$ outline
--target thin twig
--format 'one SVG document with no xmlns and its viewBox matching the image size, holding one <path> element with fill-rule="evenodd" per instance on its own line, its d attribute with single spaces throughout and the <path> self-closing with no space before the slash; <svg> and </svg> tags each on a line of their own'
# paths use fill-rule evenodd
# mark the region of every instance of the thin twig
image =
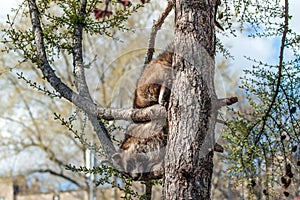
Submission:
<svg viewBox="0 0 300 200">
<path fill-rule="evenodd" d="M 274 93 L 271 103 L 264 117 L 263 118 L 263 124 L 258 136 L 255 141 L 255 144 L 257 144 L 261 137 L 265 129 L 265 127 L 267 122 L 267 118 L 268 118 L 273 107 L 275 103 L 277 96 L 278 96 L 281 83 L 283 66 L 283 60 L 285 45 L 285 43 L 288 31 L 289 15 L 289 9 L 288 0 L 285 0 L 284 27 L 282 36 L 281 41 L 280 53 L 279 58 L 278 75 L 275 92 Z"/>
<path fill-rule="evenodd" d="M 158 21 L 154 21 L 155 23 L 153 24 L 149 40 L 148 45 L 148 49 L 146 54 L 145 63 L 146 64 L 148 64 L 152 59 L 154 51 L 155 41 L 155 40 L 158 30 L 160 30 L 162 25 L 164 22 L 164 21 L 172 9 L 173 7 L 173 2 L 172 0 L 168 0 L 168 2 L 167 6 L 163 12 L 162 13 L 157 20 Z"/>
</svg>

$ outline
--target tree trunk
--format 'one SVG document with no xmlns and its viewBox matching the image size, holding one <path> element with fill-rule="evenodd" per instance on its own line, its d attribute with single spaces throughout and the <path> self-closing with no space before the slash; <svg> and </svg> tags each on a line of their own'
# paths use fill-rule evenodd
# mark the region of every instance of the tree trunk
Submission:
<svg viewBox="0 0 300 200">
<path fill-rule="evenodd" d="M 168 112 L 169 133 L 165 159 L 165 174 L 163 196 L 166 200 L 177 199 L 195 199 L 200 200 L 210 199 L 211 182 L 213 167 L 214 128 L 216 116 L 212 102 L 216 100 L 213 81 L 214 77 L 215 34 L 214 29 L 215 0 L 176 0 L 175 9 L 175 36 L 174 40 L 175 48 L 175 54 L 173 59 L 174 77 Z"/>
</svg>

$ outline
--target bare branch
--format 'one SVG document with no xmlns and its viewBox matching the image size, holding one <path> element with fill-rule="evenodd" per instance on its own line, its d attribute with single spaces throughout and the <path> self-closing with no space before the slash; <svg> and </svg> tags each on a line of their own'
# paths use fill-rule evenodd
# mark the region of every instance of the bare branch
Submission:
<svg viewBox="0 0 300 200">
<path fill-rule="evenodd" d="M 92 99 L 90 95 L 88 87 L 86 82 L 84 65 L 83 60 L 82 43 L 83 37 L 82 39 L 84 25 L 83 20 L 86 13 L 86 4 L 87 4 L 86 0 L 83 0 L 81 6 L 79 13 L 79 19 L 75 25 L 74 29 L 73 48 L 73 57 L 75 77 L 75 84 L 79 93 L 79 95 L 84 97 L 92 102 Z M 107 154 L 109 159 L 115 152 L 115 148 L 103 123 L 99 120 L 95 114 L 89 113 L 88 112 L 88 116 L 100 141 L 103 148 Z"/>
<path fill-rule="evenodd" d="M 70 177 L 65 175 L 61 172 L 61 173 L 54 171 L 50 169 L 38 169 L 36 170 L 30 170 L 32 171 L 28 172 L 28 174 L 39 173 L 48 173 L 55 176 L 60 177 L 76 185 L 77 187 L 82 188 L 84 189 L 85 187 L 78 183 L 78 179 L 77 181 L 75 177 L 74 179 Z"/>
<path fill-rule="evenodd" d="M 155 41 L 155 40 L 158 30 L 160 30 L 161 27 L 164 22 L 164 21 L 172 9 L 173 7 L 173 2 L 172 0 L 168 0 L 168 2 L 167 6 L 163 12 L 159 17 L 157 21 L 153 21 L 155 22 L 152 27 L 152 31 L 151 32 L 148 46 L 148 50 L 146 55 L 147 55 L 145 59 L 145 64 L 149 63 L 152 59 L 154 51 Z"/>
<path fill-rule="evenodd" d="M 271 103 L 266 113 L 262 119 L 263 119 L 263 124 L 261 129 L 259 133 L 257 139 L 256 137 L 255 144 L 257 144 L 258 143 L 264 131 L 265 127 L 267 123 L 267 118 L 268 118 L 275 103 L 277 96 L 278 96 L 281 83 L 283 66 L 283 60 L 285 45 L 285 43 L 289 29 L 288 27 L 289 25 L 289 7 L 288 0 L 285 0 L 284 13 L 284 18 L 283 33 L 281 39 L 280 53 L 279 57 L 278 74 L 276 86 Z"/>
<path fill-rule="evenodd" d="M 97 108 L 96 111 L 97 116 L 106 120 L 131 120 L 137 122 L 141 122 L 150 121 L 156 119 L 164 119 L 167 117 L 166 108 L 161 105 L 157 104 L 150 107 L 148 107 L 141 109 L 117 109 Z"/>
<path fill-rule="evenodd" d="M 217 99 L 214 103 L 214 105 L 213 106 L 217 109 L 222 107 L 225 106 L 231 105 L 237 102 L 238 102 L 238 98 L 236 97 L 231 97 L 229 98 Z"/>
</svg>

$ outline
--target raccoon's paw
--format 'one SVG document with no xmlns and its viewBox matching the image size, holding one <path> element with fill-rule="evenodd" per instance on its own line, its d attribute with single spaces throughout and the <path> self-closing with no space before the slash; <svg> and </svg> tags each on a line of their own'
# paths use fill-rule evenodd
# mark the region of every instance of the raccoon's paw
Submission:
<svg viewBox="0 0 300 200">
<path fill-rule="evenodd" d="M 170 95 L 170 88 L 167 87 L 167 85 L 168 85 L 166 81 L 161 85 L 161 86 L 158 99 L 158 103 L 163 106 L 167 108 Z"/>
<path fill-rule="evenodd" d="M 163 99 L 160 99 L 159 102 L 159 104 L 165 107 L 166 107 L 168 102 Z"/>
</svg>

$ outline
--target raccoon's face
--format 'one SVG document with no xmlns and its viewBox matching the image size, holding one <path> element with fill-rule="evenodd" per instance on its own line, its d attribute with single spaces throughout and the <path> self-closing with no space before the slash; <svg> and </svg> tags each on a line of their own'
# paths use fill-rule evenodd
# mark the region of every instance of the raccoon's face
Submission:
<svg viewBox="0 0 300 200">
<path fill-rule="evenodd" d="M 142 178 L 143 174 L 148 173 L 151 169 L 152 165 L 149 164 L 151 164 L 145 155 L 139 154 L 129 154 L 128 152 L 124 151 L 123 152 L 119 152 L 115 153 L 112 157 L 113 164 L 116 169 L 122 172 L 126 175 L 130 177 L 135 181 L 139 180 Z"/>
</svg>

